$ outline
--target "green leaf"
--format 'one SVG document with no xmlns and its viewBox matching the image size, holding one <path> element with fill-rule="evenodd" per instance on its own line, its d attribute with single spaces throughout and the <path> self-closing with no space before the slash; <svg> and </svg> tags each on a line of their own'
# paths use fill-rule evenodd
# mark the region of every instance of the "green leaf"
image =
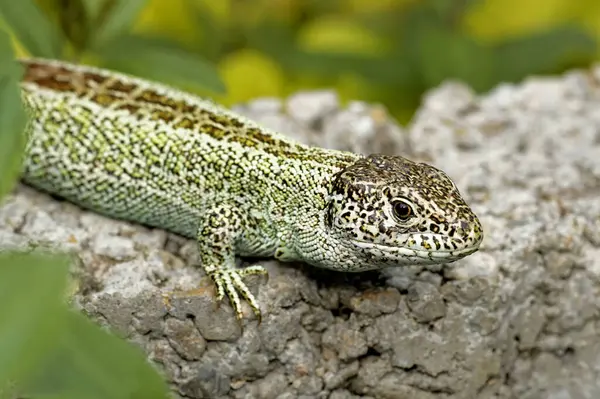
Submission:
<svg viewBox="0 0 600 399">
<path fill-rule="evenodd" d="M 483 0 L 455 0 L 451 1 L 445 0 L 428 0 L 422 5 L 425 7 L 430 7 L 446 25 L 444 26 L 451 27 L 457 25 L 464 15 L 472 5 Z"/>
<path fill-rule="evenodd" d="M 422 30 L 415 38 L 418 49 L 418 60 L 419 66 L 425 86 L 430 87 L 436 86 L 449 79 L 455 79 L 466 83 L 478 91 L 488 89 L 493 82 L 493 54 L 491 50 L 478 44 L 468 37 L 442 29 L 430 27 Z"/>
<path fill-rule="evenodd" d="M 66 288 L 68 268 L 69 263 L 66 257 L 53 256 L 36 253 L 25 254 L 2 252 L 0 256 L 0 333 L 0 388 L 9 381 L 19 380 L 34 369 L 38 362 L 51 350 L 55 347 L 64 326 L 63 298 Z"/>
<path fill-rule="evenodd" d="M 225 92 L 225 85 L 221 80 L 216 69 L 207 61 L 200 56 L 186 51 L 170 41 L 136 36 L 124 36 L 116 39 L 106 46 L 100 49 L 97 53 L 101 58 L 105 67 L 153 80 L 163 81 L 178 86 L 190 86 L 209 90 L 220 94 Z"/>
<path fill-rule="evenodd" d="M 67 312 L 67 327 L 62 336 L 62 341 L 53 358 L 46 363 L 42 373 L 29 382 L 26 390 L 27 396 L 42 397 L 49 395 L 53 397 L 65 397 L 95 399 L 123 398 L 134 399 L 167 399 L 168 388 L 163 379 L 149 363 L 141 350 L 132 344 L 101 329 L 81 314 L 74 312 Z"/>
<path fill-rule="evenodd" d="M 394 85 L 402 86 L 402 89 L 412 86 L 415 79 L 415 72 L 403 56 L 387 55 L 376 57 L 346 53 L 331 53 L 320 51 L 308 51 L 298 48 L 294 35 L 289 27 L 276 23 L 265 23 L 255 29 L 248 35 L 247 39 L 251 47 L 255 48 L 267 54 L 276 60 L 285 70 L 294 74 L 315 74 L 325 79 L 334 80 L 338 78 L 340 73 L 347 72 L 354 73 L 371 82 L 375 85 L 383 85 L 387 87 Z"/>
<path fill-rule="evenodd" d="M 72 47 L 76 59 L 87 49 L 90 37 L 90 24 L 86 9 L 80 0 L 60 0 L 60 4 L 57 4 L 55 9 L 63 33 L 67 38 Z"/>
<path fill-rule="evenodd" d="M 98 0 L 85 0 L 86 7 L 90 10 L 90 15 L 95 12 L 97 19 L 96 26 L 93 27 L 95 31 L 92 40 L 94 44 L 94 48 L 101 46 L 126 33 L 133 23 L 135 19 L 146 4 L 148 0 L 114 0 L 109 3 L 110 7 L 106 7 L 101 10 L 97 10 L 98 6 L 97 4 Z"/>
<path fill-rule="evenodd" d="M 229 32 L 216 20 L 208 9 L 209 5 L 204 2 L 189 0 L 186 4 L 195 24 L 198 28 L 199 33 L 199 37 L 194 48 L 197 51 L 212 60 L 218 60 L 221 55 L 225 51 L 228 40 L 231 40 L 233 35 Z"/>
<path fill-rule="evenodd" d="M 585 65 L 592 61 L 596 51 L 596 41 L 579 28 L 563 26 L 548 31 L 504 42 L 495 48 L 494 52 L 497 68 L 497 74 L 496 79 L 500 81 L 518 81 L 531 74 L 558 73 L 570 62 L 577 61 L 576 65 Z"/>
<path fill-rule="evenodd" d="M 88 18 L 95 20 L 101 17 L 107 10 L 110 6 L 112 2 L 105 0 L 80 0 L 82 5 L 86 11 Z"/>
<path fill-rule="evenodd" d="M 26 137 L 24 131 L 27 118 L 21 99 L 20 84 L 22 73 L 22 68 L 14 59 L 9 37 L 5 32 L 0 31 L 0 104 L 3 104 L 0 108 L 0 199 L 13 190 L 21 170 L 21 159 L 26 143 Z"/>
<path fill-rule="evenodd" d="M 62 52 L 64 39 L 58 30 L 32 0 L 0 0 L 0 15 L 21 44 L 34 56 L 38 57 L 55 58 L 60 58 Z"/>
</svg>

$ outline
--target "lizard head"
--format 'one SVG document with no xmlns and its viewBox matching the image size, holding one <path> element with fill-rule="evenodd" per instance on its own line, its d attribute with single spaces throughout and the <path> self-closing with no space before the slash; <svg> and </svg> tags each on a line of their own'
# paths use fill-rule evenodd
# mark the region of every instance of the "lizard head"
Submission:
<svg viewBox="0 0 600 399">
<path fill-rule="evenodd" d="M 337 173 L 331 187 L 331 194 L 325 222 L 331 234 L 336 235 L 340 242 L 346 243 L 358 261 L 363 261 L 360 270 L 385 266 L 409 264 L 433 264 L 453 262 L 477 251 L 483 238 L 482 227 L 477 217 L 465 202 L 451 179 L 443 171 L 423 163 L 416 163 L 399 156 L 369 155 Z"/>
</svg>

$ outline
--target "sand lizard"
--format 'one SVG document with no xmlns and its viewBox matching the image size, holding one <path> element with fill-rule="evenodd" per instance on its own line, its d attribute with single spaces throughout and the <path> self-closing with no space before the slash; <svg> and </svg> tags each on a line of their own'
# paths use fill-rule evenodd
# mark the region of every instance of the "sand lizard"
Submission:
<svg viewBox="0 0 600 399">
<path fill-rule="evenodd" d="M 366 155 L 307 146 L 292 140 L 212 102 L 164 85 L 106 70 L 51 60 L 23 59 L 22 97 L 30 118 L 26 131 L 28 139 L 22 177 L 25 183 L 107 216 L 160 228 L 197 240 L 201 266 L 215 283 L 218 301 L 227 295 L 238 318 L 242 317 L 240 293 L 260 319 L 260 306 L 242 279 L 249 274 L 267 274 L 262 266 L 235 268 L 235 256 L 273 257 L 283 261 L 295 260 L 338 271 L 355 272 L 412 264 L 432 264 L 453 262 L 476 251 L 484 237 L 479 220 L 462 198 L 454 183 L 445 173 L 430 165 L 413 162 L 400 156 Z"/>
</svg>

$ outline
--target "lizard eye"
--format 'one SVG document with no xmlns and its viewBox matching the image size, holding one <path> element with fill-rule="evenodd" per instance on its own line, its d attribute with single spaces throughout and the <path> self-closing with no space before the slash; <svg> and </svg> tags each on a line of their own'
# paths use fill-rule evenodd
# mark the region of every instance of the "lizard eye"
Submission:
<svg viewBox="0 0 600 399">
<path fill-rule="evenodd" d="M 393 213 L 396 218 L 402 221 L 405 221 L 409 219 L 409 218 L 413 216 L 413 211 L 410 205 L 403 201 L 399 200 L 393 204 Z"/>
</svg>

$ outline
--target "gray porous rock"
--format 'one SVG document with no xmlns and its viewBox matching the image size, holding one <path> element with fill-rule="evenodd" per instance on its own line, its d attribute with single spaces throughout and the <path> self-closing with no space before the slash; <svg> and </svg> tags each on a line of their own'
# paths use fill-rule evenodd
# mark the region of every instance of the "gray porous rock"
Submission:
<svg viewBox="0 0 600 399">
<path fill-rule="evenodd" d="M 188 398 L 445 398 L 555 398 L 591 399 L 600 398 L 600 67 L 549 78 L 531 78 L 517 85 L 502 84 L 480 97 L 460 83 L 449 82 L 424 95 L 422 105 L 409 125 L 401 128 L 378 106 L 357 102 L 341 107 L 334 92 L 300 92 L 283 101 L 265 98 L 235 108 L 241 113 L 310 144 L 368 153 L 377 152 L 402 155 L 434 164 L 449 174 L 482 221 L 486 238 L 480 251 L 460 261 L 440 267 L 410 267 L 352 275 L 316 270 L 307 265 L 260 261 L 271 273 L 268 282 L 259 277 L 249 281 L 262 306 L 264 318 L 259 325 L 248 306 L 242 329 L 227 302 L 216 307 L 213 288 L 200 269 L 194 267 L 195 243 L 165 232 L 105 218 L 20 185 L 0 208 L 0 248 L 55 247 L 78 255 L 83 276 L 75 304 L 143 348 L 171 384 L 176 396 Z M 194 289 L 194 295 L 174 295 L 168 304 L 162 294 Z"/>
</svg>

